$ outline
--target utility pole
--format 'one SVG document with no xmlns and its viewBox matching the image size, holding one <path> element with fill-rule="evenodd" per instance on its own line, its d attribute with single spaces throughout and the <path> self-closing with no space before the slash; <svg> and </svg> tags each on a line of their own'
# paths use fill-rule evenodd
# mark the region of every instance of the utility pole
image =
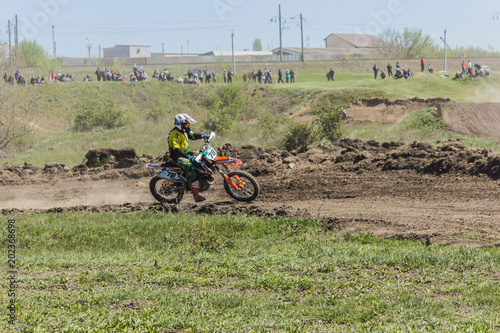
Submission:
<svg viewBox="0 0 500 333">
<path fill-rule="evenodd" d="M 280 62 L 284 61 L 283 60 L 282 42 L 282 28 L 281 11 L 281 6 L 279 3 L 279 29 L 280 47 Z"/>
<path fill-rule="evenodd" d="M 162 55 L 164 55 L 164 43 L 162 43 Z"/>
<path fill-rule="evenodd" d="M 447 31 L 445 27 L 444 34 L 444 72 L 448 71 L 447 70 L 447 50 L 446 35 Z"/>
<path fill-rule="evenodd" d="M 188 39 L 187 44 L 187 54 L 191 53 L 190 52 L 190 43 Z"/>
<path fill-rule="evenodd" d="M 18 65 L 19 61 L 19 51 L 18 34 L 18 19 L 16 14 L 15 16 L 15 22 L 14 31 L 15 45 L 15 49 L 16 65 Z"/>
<path fill-rule="evenodd" d="M 98 53 L 99 51 L 98 56 L 100 59 L 101 57 L 101 46 L 99 43 L 98 49 Z"/>
<path fill-rule="evenodd" d="M 237 74 L 236 73 L 235 68 L 235 63 L 234 46 L 234 34 L 232 30 L 231 32 L 232 48 L 232 54 L 233 70 L 233 75 Z"/>
<path fill-rule="evenodd" d="M 53 46 L 53 56 L 55 60 L 56 57 L 56 45 L 55 40 L 54 25 L 52 25 L 52 30 Z"/>
<path fill-rule="evenodd" d="M 9 41 L 9 65 L 12 66 L 12 53 L 11 36 L 11 22 L 9 19 L 8 23 L 8 27 Z"/>
<path fill-rule="evenodd" d="M 304 49 L 303 31 L 303 17 L 301 12 L 300 16 L 301 34 L 301 46 L 302 50 L 301 59 L 302 62 L 305 62 Z"/>
</svg>

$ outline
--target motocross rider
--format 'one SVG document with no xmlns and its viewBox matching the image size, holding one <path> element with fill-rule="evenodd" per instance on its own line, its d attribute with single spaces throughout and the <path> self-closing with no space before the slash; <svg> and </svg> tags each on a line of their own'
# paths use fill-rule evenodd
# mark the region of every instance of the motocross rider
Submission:
<svg viewBox="0 0 500 333">
<path fill-rule="evenodd" d="M 169 132 L 168 139 L 169 155 L 173 162 L 186 171 L 186 175 L 190 189 L 191 189 L 195 202 L 201 202 L 206 200 L 206 197 L 200 195 L 200 186 L 199 181 L 196 180 L 195 166 L 193 164 L 196 155 L 192 153 L 189 153 L 189 146 L 188 139 L 196 140 L 200 139 L 204 139 L 208 137 L 205 133 L 204 135 L 195 133 L 190 129 L 190 124 L 196 123 L 196 121 L 188 115 L 184 113 L 175 115 L 174 125 L 176 126 Z"/>
</svg>

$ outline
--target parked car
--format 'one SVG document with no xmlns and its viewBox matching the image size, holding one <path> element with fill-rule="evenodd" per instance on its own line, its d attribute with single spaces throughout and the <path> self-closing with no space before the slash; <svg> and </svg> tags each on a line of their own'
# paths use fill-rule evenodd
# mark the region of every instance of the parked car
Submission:
<svg viewBox="0 0 500 333">
<path fill-rule="evenodd" d="M 490 67 L 486 65 L 485 65 L 481 67 L 481 71 L 485 74 L 483 75 L 487 75 L 491 74 Z"/>
</svg>

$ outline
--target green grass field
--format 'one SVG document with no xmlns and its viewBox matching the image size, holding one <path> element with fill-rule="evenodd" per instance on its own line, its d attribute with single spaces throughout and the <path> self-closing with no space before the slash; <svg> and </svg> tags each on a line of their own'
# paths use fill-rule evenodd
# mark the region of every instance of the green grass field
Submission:
<svg viewBox="0 0 500 333">
<path fill-rule="evenodd" d="M 148 212 L 127 214 L 109 213 L 80 213 L 13 216 L 16 220 L 18 286 L 16 291 L 17 329 L 28 332 L 344 332 L 492 332 L 500 330 L 500 288 L 497 281 L 500 268 L 500 249 L 496 247 L 479 249 L 434 245 L 426 246 L 422 241 L 383 240 L 368 234 L 338 234 L 321 227 L 318 222 L 300 219 L 265 220 L 249 216 L 223 217 Z M 2 314 L 0 322 L 3 331 L 13 327 L 8 325 L 6 316 Z M 4 306 L 8 301 L 4 286 L 0 297 Z M 6 250 L 1 250 L 0 261 L 7 262 Z M 6 249 L 6 238 L 2 237 L 2 249 Z"/>
</svg>

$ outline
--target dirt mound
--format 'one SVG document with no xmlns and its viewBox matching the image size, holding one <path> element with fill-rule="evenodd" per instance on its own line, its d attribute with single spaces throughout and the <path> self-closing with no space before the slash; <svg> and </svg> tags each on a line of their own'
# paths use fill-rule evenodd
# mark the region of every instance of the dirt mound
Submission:
<svg viewBox="0 0 500 333">
<path fill-rule="evenodd" d="M 490 150 L 473 150 L 469 149 L 459 141 L 448 141 L 437 147 L 424 143 L 416 142 L 404 147 L 402 143 L 393 142 L 381 143 L 374 141 L 363 142 L 359 140 L 342 140 L 335 146 L 326 147 L 320 146 L 310 146 L 306 152 L 292 152 L 284 151 L 274 148 L 264 148 L 251 146 L 233 147 L 229 144 L 219 147 L 219 153 L 240 158 L 244 163 L 243 168 L 256 176 L 282 173 L 289 169 L 302 168 L 334 169 L 355 172 L 372 171 L 376 169 L 383 171 L 394 170 L 412 170 L 418 173 L 439 175 L 449 173 L 467 175 L 484 175 L 496 180 L 500 178 L 500 157 L 492 154 Z"/>
<path fill-rule="evenodd" d="M 450 125 L 453 131 L 466 135 L 471 135 L 500 140 L 500 103 L 469 103 L 459 104 L 453 103 L 442 109 L 441 113 L 444 121 Z"/>
<path fill-rule="evenodd" d="M 75 166 L 71 168 L 63 164 L 47 164 L 42 168 L 33 166 L 25 163 L 23 166 L 17 166 L 6 164 L 0 165 L 0 185 L 22 185 L 46 183 L 56 182 L 62 179 L 81 180 L 79 181 L 105 179 L 131 178 L 135 179 L 150 176 L 152 172 L 143 167 L 145 163 L 153 161 L 152 157 L 145 155 L 139 157 L 134 148 L 127 148 L 119 150 L 103 148 L 89 151 L 85 156 L 88 159 L 86 163 Z"/>
<path fill-rule="evenodd" d="M 432 174 L 439 175 L 447 173 L 463 174 L 468 175 L 485 175 L 493 179 L 500 179 L 500 157 L 493 155 L 487 150 L 471 150 L 459 142 L 450 141 L 439 147 L 434 147 L 429 144 L 415 142 L 405 149 L 388 154 L 382 159 L 375 159 L 373 162 L 384 171 L 389 170 L 414 170 L 420 173 Z"/>
<path fill-rule="evenodd" d="M 373 99 L 361 99 L 351 105 L 348 110 L 348 114 L 352 116 L 356 122 L 370 122 L 386 124 L 393 124 L 414 111 L 429 107 L 434 107 L 440 110 L 456 103 L 447 98 L 441 98 L 423 99 L 415 97 L 414 98 L 401 100 L 396 100 L 392 101 L 388 99 L 377 98 Z"/>
<path fill-rule="evenodd" d="M 344 139 L 333 146 L 313 145 L 302 151 L 283 151 L 273 147 L 267 148 L 251 146 L 234 147 L 228 144 L 218 147 L 218 154 L 235 157 L 244 161 L 241 168 L 256 176 L 277 175 L 296 169 L 324 169 L 357 172 L 379 170 L 383 171 L 394 170 L 413 170 L 419 173 L 440 175 L 447 173 L 470 175 L 485 175 L 493 179 L 500 179 L 500 170 L 499 157 L 491 154 L 488 150 L 471 150 L 458 141 L 448 141 L 437 147 L 427 144 L 416 142 L 404 147 L 402 143 L 393 142 L 381 143 L 374 141 L 363 142 L 359 140 Z M 161 160 L 162 156 L 154 159 L 150 156 L 138 156 L 134 149 L 128 148 L 123 150 L 101 149 L 90 150 L 86 155 L 87 162 L 71 168 L 63 164 L 47 164 L 42 168 L 26 164 L 22 166 L 0 165 L 0 185 L 20 185 L 48 183 L 64 179 L 69 179 L 81 181 L 107 179 L 137 179 L 150 176 L 155 172 L 144 167 L 145 163 Z M 100 165 L 95 167 L 89 167 L 89 165 Z"/>
</svg>

